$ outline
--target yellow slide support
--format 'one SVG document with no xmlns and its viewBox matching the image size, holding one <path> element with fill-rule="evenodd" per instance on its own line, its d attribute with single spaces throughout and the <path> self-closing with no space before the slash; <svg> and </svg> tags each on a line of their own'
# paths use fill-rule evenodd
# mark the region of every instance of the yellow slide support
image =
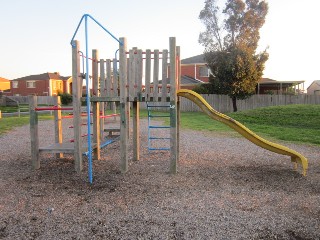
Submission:
<svg viewBox="0 0 320 240">
<path fill-rule="evenodd" d="M 208 104 L 204 98 L 195 92 L 190 90 L 185 89 L 181 89 L 177 91 L 177 95 L 186 98 L 190 100 L 199 106 L 207 115 L 213 119 L 223 123 L 227 125 L 235 130 L 250 141 L 255 144 L 263 148 L 276 153 L 284 155 L 287 155 L 291 157 L 291 161 L 294 162 L 294 168 L 297 169 L 297 163 L 300 163 L 303 169 L 302 173 L 305 177 L 307 171 L 308 165 L 308 161 L 304 156 L 297 152 L 287 147 L 268 141 L 261 137 L 257 135 L 246 127 L 240 123 L 230 117 L 223 114 L 215 110 Z"/>
</svg>

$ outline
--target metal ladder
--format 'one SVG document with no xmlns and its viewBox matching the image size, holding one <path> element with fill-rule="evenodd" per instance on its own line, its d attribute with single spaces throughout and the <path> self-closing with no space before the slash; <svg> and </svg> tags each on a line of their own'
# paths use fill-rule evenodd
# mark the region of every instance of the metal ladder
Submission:
<svg viewBox="0 0 320 240">
<path fill-rule="evenodd" d="M 152 130 L 155 129 L 168 129 L 171 127 L 169 126 L 152 125 L 152 119 L 155 118 L 170 118 L 170 111 L 166 112 L 160 112 L 158 111 L 154 112 L 153 110 L 158 108 L 163 109 L 170 109 L 170 105 L 151 105 L 147 102 L 148 122 L 148 149 L 149 151 L 158 150 L 170 150 L 170 132 L 168 137 L 160 137 L 152 135 Z M 169 146 L 167 147 L 152 147 L 151 143 L 153 140 L 158 141 L 165 140 L 169 140 Z"/>
</svg>

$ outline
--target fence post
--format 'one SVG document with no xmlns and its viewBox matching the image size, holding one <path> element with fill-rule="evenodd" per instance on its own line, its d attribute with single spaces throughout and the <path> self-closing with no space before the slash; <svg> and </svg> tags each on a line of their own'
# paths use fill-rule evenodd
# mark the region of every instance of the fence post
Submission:
<svg viewBox="0 0 320 240">
<path fill-rule="evenodd" d="M 35 96 L 30 96 L 29 99 L 30 124 L 30 128 L 31 148 L 31 157 L 32 165 L 33 169 L 38 169 L 40 168 L 39 151 L 39 147 L 38 128 L 38 114 L 35 109 L 37 106 L 37 97 Z"/>
<path fill-rule="evenodd" d="M 61 110 L 58 110 L 54 111 L 54 120 L 55 138 L 55 143 L 57 144 L 61 144 L 62 142 L 62 117 Z M 61 107 L 61 100 L 60 96 L 56 96 L 54 99 L 55 103 L 53 104 L 59 108 Z M 63 153 L 56 153 L 56 158 L 63 158 Z"/>
</svg>

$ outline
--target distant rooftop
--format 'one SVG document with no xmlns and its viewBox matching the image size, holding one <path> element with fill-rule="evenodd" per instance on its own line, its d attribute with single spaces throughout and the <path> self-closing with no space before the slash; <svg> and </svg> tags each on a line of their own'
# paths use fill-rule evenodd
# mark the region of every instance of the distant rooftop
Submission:
<svg viewBox="0 0 320 240">
<path fill-rule="evenodd" d="M 64 77 L 66 76 L 60 76 L 59 72 L 50 73 L 48 72 L 46 73 L 35 75 L 31 75 L 19 78 L 13 79 L 14 81 L 18 81 L 35 80 L 48 80 L 52 79 L 59 80 L 66 80 L 70 78 L 70 76 Z"/>
<path fill-rule="evenodd" d="M 0 77 L 0 82 L 9 82 L 9 80 L 5 78 Z"/>
<path fill-rule="evenodd" d="M 181 64 L 206 64 L 206 62 L 204 58 L 205 55 L 203 54 L 199 54 L 201 55 L 198 55 L 184 59 L 181 60 Z"/>
</svg>

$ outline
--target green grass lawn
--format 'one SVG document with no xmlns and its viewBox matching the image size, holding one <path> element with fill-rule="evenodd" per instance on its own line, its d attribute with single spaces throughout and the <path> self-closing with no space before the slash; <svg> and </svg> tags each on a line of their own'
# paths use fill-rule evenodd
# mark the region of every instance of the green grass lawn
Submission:
<svg viewBox="0 0 320 240">
<path fill-rule="evenodd" d="M 15 127 L 22 126 L 28 124 L 29 124 L 29 116 L 22 116 L 20 117 L 4 117 L 0 119 L 0 135 L 4 133 L 9 131 Z M 45 115 L 39 115 L 39 121 L 53 119 L 53 116 L 47 114 Z"/>
<path fill-rule="evenodd" d="M 289 105 L 287 106 L 279 106 L 263 108 L 235 113 L 230 113 L 228 115 L 246 126 L 257 134 L 263 137 L 303 143 L 308 143 L 320 145 L 320 105 Z M 220 122 L 213 120 L 202 112 L 181 112 L 181 127 L 183 128 L 201 131 L 213 131 L 223 133 L 232 133 L 235 131 Z M 0 119 L 0 134 L 9 131 L 14 127 L 23 125 L 29 123 L 29 116 L 23 116 L 21 117 L 7 117 Z M 39 120 L 53 119 L 53 117 L 49 115 L 40 115 Z M 143 109 L 140 113 L 140 117 L 147 117 L 147 111 Z"/>
<path fill-rule="evenodd" d="M 291 141 L 303 143 L 308 143 L 320 145 L 320 105 L 289 105 L 285 106 L 278 106 L 262 108 L 240 112 L 227 114 L 229 116 L 241 123 L 257 134 L 263 137 L 278 139 L 287 141 Z M 234 132 L 234 130 L 223 124 L 217 121 L 213 120 L 205 114 L 201 112 L 183 112 L 181 115 L 181 127 L 184 128 L 203 131 L 230 132 Z"/>
</svg>

